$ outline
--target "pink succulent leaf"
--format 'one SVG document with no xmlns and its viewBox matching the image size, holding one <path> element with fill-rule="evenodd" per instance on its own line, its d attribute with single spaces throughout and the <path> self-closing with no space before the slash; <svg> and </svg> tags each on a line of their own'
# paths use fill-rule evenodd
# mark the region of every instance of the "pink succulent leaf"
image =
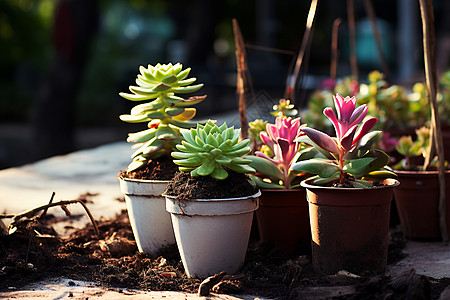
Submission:
<svg viewBox="0 0 450 300">
<path fill-rule="evenodd" d="M 279 139 L 278 142 L 281 152 L 281 161 L 284 167 L 284 171 L 288 170 L 290 165 L 291 165 L 296 153 L 297 148 L 295 144 L 288 143 L 290 142 L 288 141 L 283 139 Z"/>
<path fill-rule="evenodd" d="M 356 136 L 353 140 L 352 146 L 354 145 L 373 128 L 376 124 L 378 120 L 377 118 L 373 117 L 370 118 L 364 121 L 363 125 L 361 126 L 356 134 Z"/>
<path fill-rule="evenodd" d="M 278 138 L 282 138 L 288 140 L 289 140 L 290 129 L 289 126 L 288 122 L 285 121 L 281 123 L 280 127 L 277 128 L 278 132 Z"/>
<path fill-rule="evenodd" d="M 348 152 L 352 148 L 353 144 L 353 138 L 357 129 L 358 125 L 357 124 L 353 126 L 345 133 L 345 134 L 340 141 L 341 146 Z"/>
<path fill-rule="evenodd" d="M 259 157 L 263 158 L 271 162 L 276 165 L 280 164 L 278 163 L 280 162 L 271 158 L 265 154 L 261 152 L 257 151 L 256 150 L 255 154 L 258 158 Z"/>
<path fill-rule="evenodd" d="M 367 105 L 364 104 L 355 109 L 351 116 L 349 121 L 350 125 L 348 126 L 354 126 L 352 125 L 358 124 L 364 119 L 367 114 L 368 109 Z"/>
<path fill-rule="evenodd" d="M 320 131 L 311 128 L 305 127 L 307 128 L 303 128 L 303 132 L 316 144 L 323 149 L 331 153 L 339 153 L 339 150 L 337 145 L 335 141 L 331 137 L 324 133 Z"/>
<path fill-rule="evenodd" d="M 334 103 L 337 114 L 338 119 L 342 120 L 341 115 L 341 110 L 342 104 L 344 100 L 344 99 L 338 92 L 335 97 L 333 94 Z"/>
<path fill-rule="evenodd" d="M 326 107 L 323 112 L 325 116 L 326 116 L 329 118 L 333 125 L 335 129 L 336 135 L 339 139 L 341 135 L 341 128 L 339 124 L 339 122 L 332 108 L 330 107 Z"/>
<path fill-rule="evenodd" d="M 274 144 L 274 141 L 270 138 L 266 132 L 262 131 L 261 133 L 260 131 L 260 138 L 262 142 L 270 148 L 273 153 Z"/>
<path fill-rule="evenodd" d="M 341 105 L 340 116 L 340 120 L 343 121 L 349 121 L 350 118 L 355 109 L 356 103 L 356 99 L 354 96 L 350 98 L 349 96 L 345 97 Z"/>
<path fill-rule="evenodd" d="M 274 140 L 279 137 L 279 131 L 277 126 L 273 124 L 267 124 L 266 126 L 266 130 L 268 137 L 269 137 L 273 140 Z"/>
</svg>

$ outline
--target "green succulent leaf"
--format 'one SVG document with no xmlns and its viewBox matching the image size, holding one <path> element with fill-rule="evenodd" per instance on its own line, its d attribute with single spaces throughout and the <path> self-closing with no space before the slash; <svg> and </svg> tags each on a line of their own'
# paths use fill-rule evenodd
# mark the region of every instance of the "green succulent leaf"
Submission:
<svg viewBox="0 0 450 300">
<path fill-rule="evenodd" d="M 309 160 L 296 162 L 291 167 L 291 171 L 295 174 L 301 174 L 305 172 L 307 173 L 316 174 L 323 178 L 327 178 L 332 177 L 335 173 L 340 171 L 338 166 L 331 161 L 324 159 L 314 158 Z"/>
<path fill-rule="evenodd" d="M 156 137 L 161 140 L 175 140 L 179 138 L 178 133 L 169 126 L 165 125 L 161 125 L 157 128 L 156 133 Z"/>
<path fill-rule="evenodd" d="M 274 164 L 268 160 L 264 158 L 256 156 L 250 155 L 245 157 L 250 160 L 251 160 L 250 166 L 260 173 L 265 174 L 271 178 L 276 178 L 274 179 L 282 180 L 283 178 L 283 174 L 281 170 Z"/>
<path fill-rule="evenodd" d="M 175 116 L 180 114 L 185 110 L 184 108 L 174 107 L 170 107 L 165 110 L 165 113 L 170 116 Z"/>
<path fill-rule="evenodd" d="M 149 118 L 147 114 L 143 115 L 131 115 L 123 114 L 125 115 L 120 115 L 120 119 L 125 122 L 134 123 L 147 122 L 151 120 L 151 118 Z"/>
<path fill-rule="evenodd" d="M 135 101 L 139 101 L 151 99 L 151 96 L 148 95 L 132 94 L 122 92 L 118 94 L 120 95 L 120 96 L 128 100 Z"/>
<path fill-rule="evenodd" d="M 203 162 L 201 166 L 196 169 L 197 174 L 201 176 L 206 176 L 211 174 L 214 170 L 215 165 L 215 161 L 213 160 L 207 160 Z"/>
<path fill-rule="evenodd" d="M 369 165 L 369 164 L 375 160 L 375 158 L 373 157 L 363 157 L 365 158 L 361 158 L 349 160 L 346 161 L 343 168 L 344 171 L 357 177 L 361 176 L 363 175 L 365 170 Z"/>
<path fill-rule="evenodd" d="M 159 92 L 164 92 L 171 89 L 172 88 L 171 86 L 161 82 L 160 84 L 156 85 L 153 89 L 154 91 Z"/>
<path fill-rule="evenodd" d="M 131 115 L 140 115 L 146 113 L 146 112 L 156 110 L 162 108 L 164 105 L 165 104 L 160 101 L 156 100 L 151 102 L 138 105 L 132 108 L 131 113 Z"/>
<path fill-rule="evenodd" d="M 140 143 L 145 142 L 151 139 L 155 136 L 156 129 L 155 128 L 151 128 L 151 129 L 146 130 L 135 133 L 130 133 L 127 139 L 127 142 L 134 143 Z"/>
<path fill-rule="evenodd" d="M 191 70 L 191 68 L 188 68 L 184 70 L 177 74 L 178 81 L 179 80 L 184 80 L 189 74 Z"/>
<path fill-rule="evenodd" d="M 198 85 L 194 85 L 185 87 L 179 87 L 173 88 L 173 91 L 179 93 L 189 93 L 197 91 L 204 86 L 202 85 L 204 84 L 196 84 Z"/>
<path fill-rule="evenodd" d="M 307 180 L 310 180 L 312 184 L 318 185 L 322 185 L 320 186 L 326 185 L 330 183 L 339 179 L 339 172 L 335 173 L 331 176 L 326 178 L 321 177 L 318 175 L 312 177 Z"/>
<path fill-rule="evenodd" d="M 189 85 L 196 81 L 198 79 L 194 78 L 190 78 L 185 80 L 180 80 L 178 81 L 178 85 L 183 86 Z"/>
<path fill-rule="evenodd" d="M 165 114 L 159 111 L 152 111 L 148 113 L 147 112 L 147 117 L 150 119 L 163 119 L 165 118 Z"/>
<path fill-rule="evenodd" d="M 172 74 L 168 76 L 163 79 L 162 80 L 163 83 L 169 85 L 170 85 L 178 81 L 178 79 L 176 75 Z"/>
<path fill-rule="evenodd" d="M 284 186 L 282 186 L 278 184 L 264 181 L 264 180 L 257 176 L 253 175 L 250 176 L 250 177 L 253 182 L 260 188 L 271 189 L 284 189 Z"/>
</svg>

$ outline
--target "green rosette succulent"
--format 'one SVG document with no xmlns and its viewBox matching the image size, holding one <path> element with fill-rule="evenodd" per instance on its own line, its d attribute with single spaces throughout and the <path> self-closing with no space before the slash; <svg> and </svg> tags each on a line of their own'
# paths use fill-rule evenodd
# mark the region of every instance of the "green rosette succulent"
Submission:
<svg viewBox="0 0 450 300">
<path fill-rule="evenodd" d="M 196 81 L 196 78 L 187 78 L 190 72 L 190 68 L 183 69 L 182 63 L 173 64 L 158 64 L 154 66 L 150 65 L 146 68 L 141 65 L 139 69 L 141 73 L 137 75 L 136 82 L 137 86 L 129 86 L 130 93 L 121 92 L 119 95 L 126 99 L 133 101 L 140 101 L 151 100 L 148 102 L 137 105 L 131 109 L 130 114 L 124 114 L 120 116 L 120 120 L 131 123 L 135 123 L 148 122 L 148 129 L 134 133 L 130 133 L 126 142 L 135 143 L 134 147 L 138 148 L 132 155 L 133 160 L 127 168 L 128 172 L 135 170 L 145 165 L 149 159 L 153 159 L 170 154 L 175 149 L 175 145 L 181 141 L 180 129 L 194 127 L 197 123 L 190 120 L 196 115 L 196 109 L 188 107 L 198 103 L 207 97 L 203 96 L 192 97 L 185 99 L 176 95 L 198 91 L 204 84 L 191 85 Z"/>
<path fill-rule="evenodd" d="M 228 177 L 228 173 L 225 168 L 241 173 L 255 173 L 255 170 L 248 165 L 253 161 L 241 157 L 250 152 L 249 138 L 239 142 L 240 133 L 240 129 L 234 129 L 234 127 L 227 127 L 226 122 L 219 127 L 210 120 L 204 125 L 198 124 L 196 128 L 186 129 L 182 129 L 181 133 L 184 139 L 180 144 L 176 145 L 177 150 L 170 154 L 175 158 L 174 163 L 180 166 L 179 170 L 185 172 L 190 172 L 191 177 L 204 176 L 209 176 L 222 181 Z"/>
</svg>

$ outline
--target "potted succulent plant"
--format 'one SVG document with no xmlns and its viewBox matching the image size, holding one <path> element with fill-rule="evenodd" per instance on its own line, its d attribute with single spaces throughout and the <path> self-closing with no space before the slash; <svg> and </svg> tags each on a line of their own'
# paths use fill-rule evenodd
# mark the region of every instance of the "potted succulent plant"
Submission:
<svg viewBox="0 0 450 300">
<path fill-rule="evenodd" d="M 422 127 L 416 131 L 416 137 L 415 141 L 411 136 L 402 136 L 399 140 L 396 149 L 404 157 L 399 163 L 394 166 L 395 172 L 402 184 L 394 189 L 395 201 L 399 216 L 402 229 L 406 237 L 413 239 L 439 239 L 441 236 L 439 222 L 439 184 L 437 167 L 439 158 L 435 157 L 430 164 L 428 170 L 424 170 L 424 157 L 429 143 L 430 135 L 430 131 L 427 127 Z M 445 174 L 446 196 L 447 200 L 446 211 L 447 216 L 450 216 L 450 170 L 446 170 Z M 447 217 L 447 231 L 450 231 L 450 219 Z"/>
<path fill-rule="evenodd" d="M 239 142 L 240 129 L 229 128 L 225 123 L 219 127 L 209 120 L 205 125 L 199 125 L 195 128 L 181 130 L 184 140 L 176 146 L 178 151 L 171 152 L 180 170 L 170 182 L 164 194 L 166 198 L 166 210 L 171 213 L 173 226 L 178 247 L 186 273 L 190 277 L 198 277 L 203 278 L 224 271 L 230 274 L 238 271 L 244 261 L 249 239 L 253 213 L 258 207 L 260 191 L 251 181 L 246 174 L 256 172 L 249 165 L 252 161 L 241 157 L 251 151 L 248 139 Z"/>
<path fill-rule="evenodd" d="M 187 106 L 201 102 L 206 96 L 199 96 L 186 99 L 175 95 L 199 90 L 204 84 L 191 85 L 197 78 L 187 78 L 191 68 L 184 69 L 181 63 L 174 64 L 164 64 L 150 65 L 146 68 L 142 66 L 136 80 L 137 86 L 130 86 L 131 93 L 119 93 L 123 98 L 133 101 L 147 101 L 133 107 L 130 114 L 126 114 L 119 116 L 122 121 L 133 123 L 148 123 L 147 129 L 134 133 L 130 133 L 127 140 L 137 149 L 132 155 L 132 161 L 128 166 L 126 170 L 119 173 L 120 188 L 124 194 L 132 228 L 139 250 L 154 255 L 163 247 L 175 243 L 170 216 L 165 210 L 165 200 L 161 195 L 177 169 L 170 156 L 175 146 L 181 139 L 180 129 L 193 127 L 197 124 L 189 120 L 195 116 L 196 110 Z"/>
<path fill-rule="evenodd" d="M 315 270 L 324 273 L 334 273 L 342 269 L 359 274 L 367 271 L 377 273 L 382 272 L 386 269 L 387 259 L 390 206 L 393 194 L 393 187 L 398 185 L 398 180 L 388 178 L 397 176 L 385 166 L 390 158 L 382 150 L 370 149 L 380 132 L 370 132 L 378 120 L 372 117 L 363 121 L 367 114 L 368 109 L 365 104 L 356 108 L 356 97 L 343 97 L 337 93 L 334 100 L 337 116 L 331 107 L 325 108 L 323 113 L 328 117 L 334 126 L 336 133 L 335 139 L 320 131 L 306 127 L 302 129 L 314 147 L 327 158 L 315 158 L 294 163 L 291 167 L 292 172 L 307 172 L 316 175 L 301 182 L 302 186 L 306 187 L 312 238 L 312 259 Z M 308 142 L 303 136 L 298 141 Z"/>
<path fill-rule="evenodd" d="M 260 207 L 256 212 L 256 216 L 259 234 L 261 242 L 270 242 L 288 254 L 299 251 L 310 252 L 310 230 L 305 188 L 300 186 L 300 182 L 306 174 L 293 174 L 290 169 L 293 163 L 299 160 L 312 158 L 315 154 L 313 148 L 294 140 L 303 135 L 302 128 L 306 125 L 300 125 L 300 118 L 293 119 L 290 117 L 278 116 L 273 124 L 266 124 L 266 130 L 260 132 L 260 139 L 265 151 L 256 151 L 254 155 L 246 156 L 253 162 L 249 165 L 257 171 L 251 178 L 261 190 Z"/>
</svg>

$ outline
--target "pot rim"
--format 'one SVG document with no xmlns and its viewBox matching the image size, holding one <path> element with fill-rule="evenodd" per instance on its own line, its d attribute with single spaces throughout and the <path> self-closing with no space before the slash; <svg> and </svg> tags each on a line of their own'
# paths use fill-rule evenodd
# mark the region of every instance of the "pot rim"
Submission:
<svg viewBox="0 0 450 300">
<path fill-rule="evenodd" d="M 380 189 L 394 187 L 400 185 L 400 182 L 396 179 L 391 178 L 387 178 L 382 181 L 384 183 L 388 185 L 378 186 L 374 186 L 366 188 L 352 188 L 336 187 L 332 187 L 316 185 L 310 184 L 306 182 L 310 180 L 311 179 L 306 179 L 301 182 L 300 185 L 308 189 L 312 189 L 333 190 L 337 190 L 354 191 L 358 191 L 374 189 Z"/>
<path fill-rule="evenodd" d="M 395 173 L 399 175 L 407 175 L 405 176 L 412 175 L 436 175 L 439 173 L 438 170 L 428 170 L 424 171 L 416 170 L 393 170 L 394 172 Z M 445 174 L 450 174 L 450 169 L 446 169 L 445 172 Z"/>
<path fill-rule="evenodd" d="M 195 199 L 184 199 L 181 201 L 194 201 L 205 202 L 212 201 L 210 202 L 217 201 L 236 201 L 243 200 L 251 198 L 259 198 L 257 197 L 261 196 L 261 192 L 258 188 L 258 192 L 252 195 L 244 196 L 240 197 L 228 198 L 214 198 L 210 199 L 206 198 L 207 199 L 199 199 L 201 198 Z M 162 196 L 171 199 L 176 199 L 177 197 L 178 196 L 167 195 L 164 193 L 163 192 Z"/>
<path fill-rule="evenodd" d="M 139 179 L 126 178 L 119 176 L 118 175 L 118 179 L 124 181 L 132 182 L 147 183 L 167 183 L 171 181 L 169 180 L 157 180 Z"/>
<path fill-rule="evenodd" d="M 278 189 L 264 188 L 260 188 L 260 190 L 264 192 L 264 191 L 273 192 L 291 192 L 304 191 L 305 188 L 301 187 L 303 188 L 291 189 Z"/>
</svg>

